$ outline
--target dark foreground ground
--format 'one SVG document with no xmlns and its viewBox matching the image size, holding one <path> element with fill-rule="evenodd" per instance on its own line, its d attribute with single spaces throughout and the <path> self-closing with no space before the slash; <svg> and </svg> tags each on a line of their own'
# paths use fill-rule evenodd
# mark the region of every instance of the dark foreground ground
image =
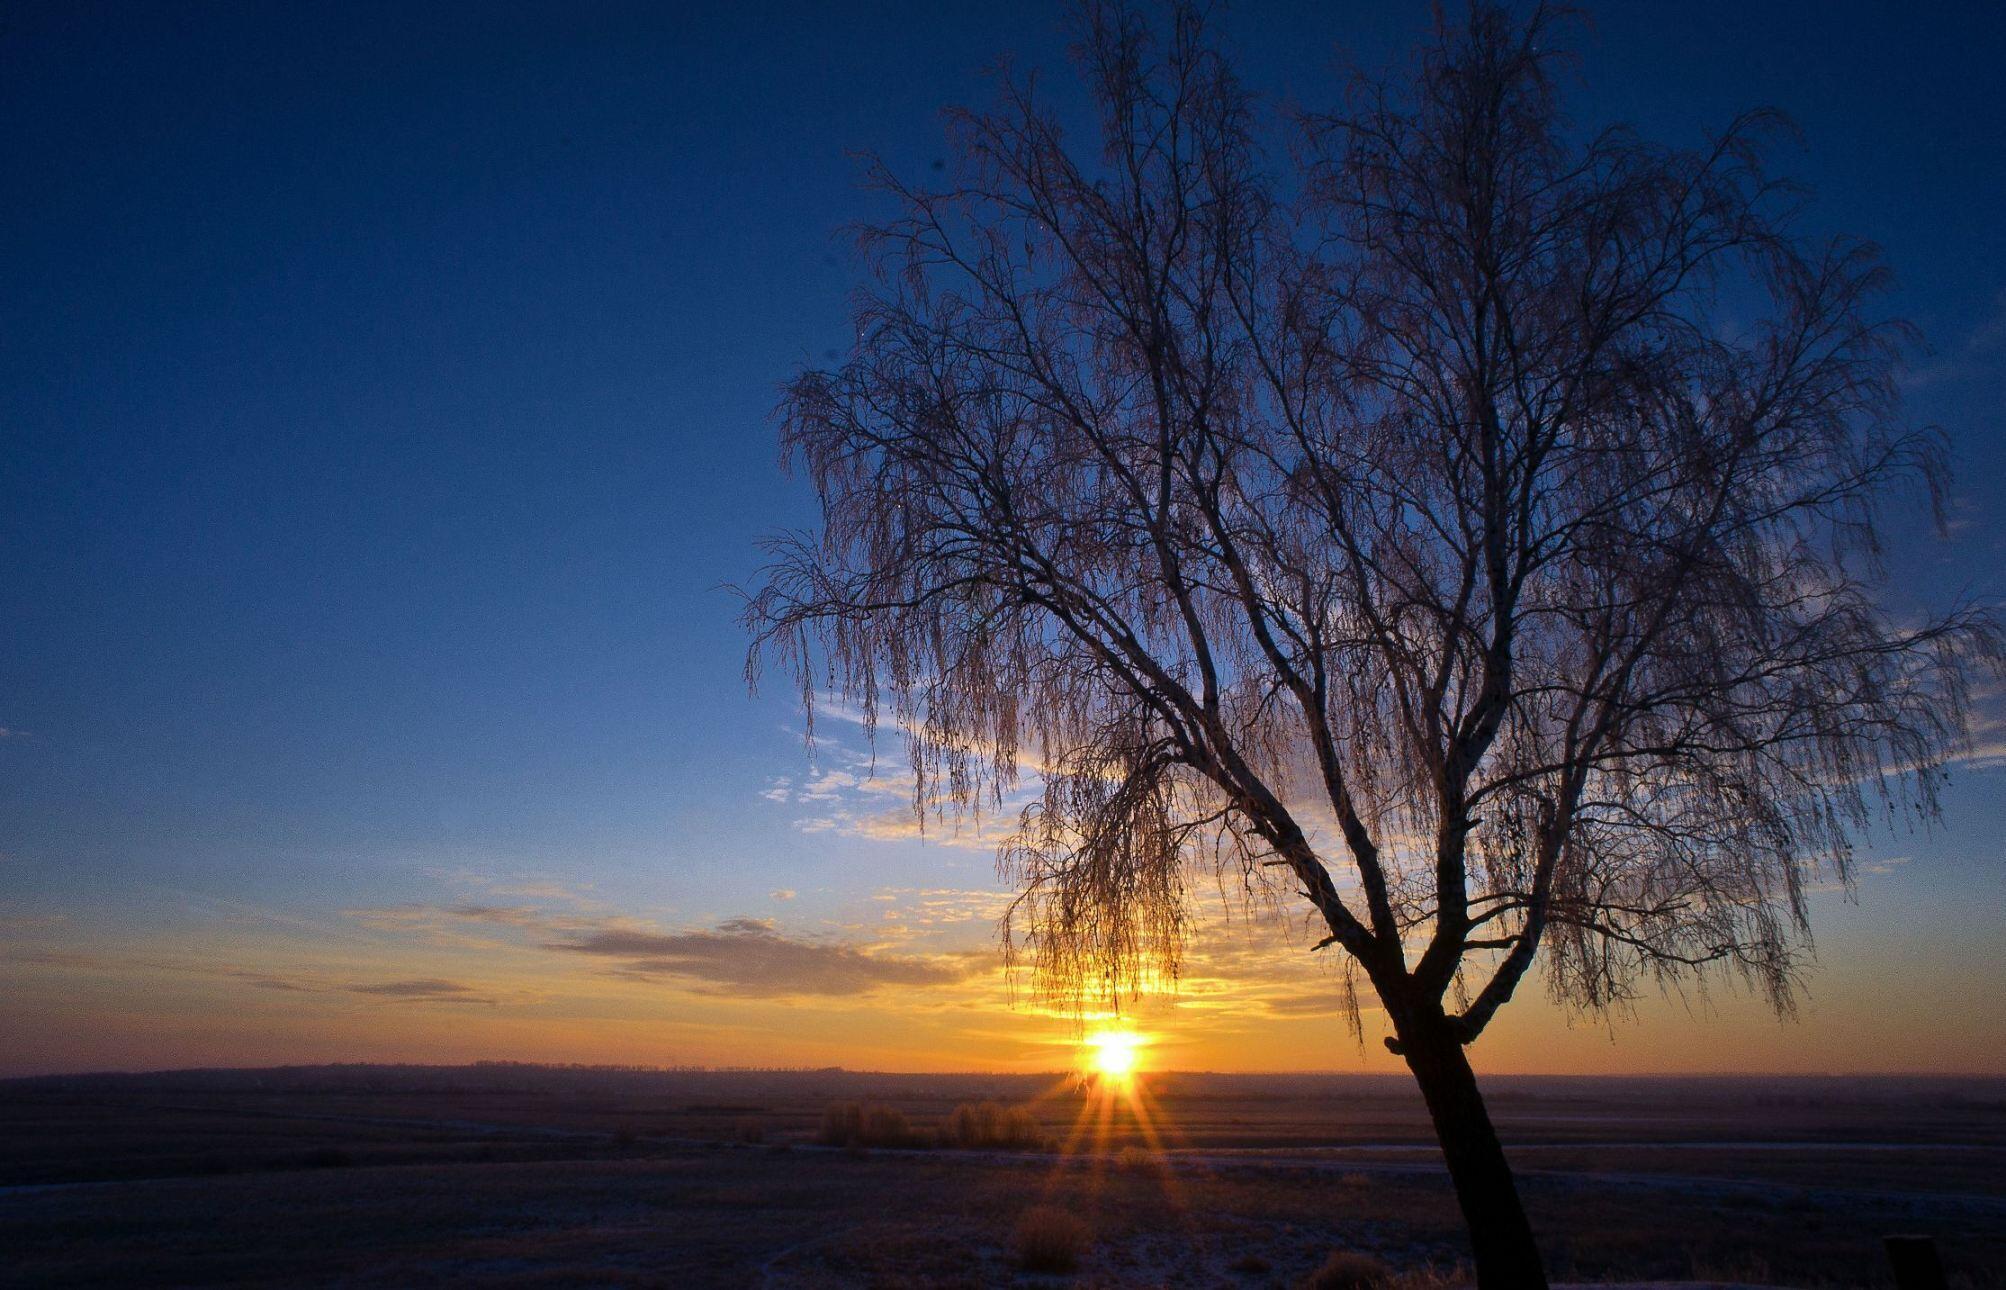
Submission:
<svg viewBox="0 0 2006 1290">
<path fill-rule="evenodd" d="M 1426 1284 L 1450 1284 L 1462 1253 L 1459 1219 L 1417 1100 L 1400 1080 L 1370 1078 L 1174 1076 L 1151 1080 L 1143 1109 L 1089 1098 L 1051 1078 L 870 1076 L 839 1072 L 615 1072 L 493 1066 L 455 1069 L 354 1067 L 0 1082 L 0 1283 L 11 1285 L 687 1286 L 1292 1285 L 1334 1248 L 1372 1252 Z M 1796 1286 L 1889 1286 L 1879 1242 L 1890 1231 L 1936 1235 L 1956 1286 L 2006 1286 L 2006 1082 L 1961 1080 L 1518 1080 L 1493 1081 L 1493 1103 L 1556 1274 L 1575 1279 L 1711 1278 Z M 850 1098 L 892 1106 L 923 1131 L 969 1100 L 1032 1105 L 1062 1151 L 840 1150 L 814 1145 L 826 1106 Z M 1092 1241 L 1073 1277 L 1034 1277 L 1020 1271 L 1012 1236 L 1029 1209 L 1056 1205 L 1084 1219 Z"/>
</svg>

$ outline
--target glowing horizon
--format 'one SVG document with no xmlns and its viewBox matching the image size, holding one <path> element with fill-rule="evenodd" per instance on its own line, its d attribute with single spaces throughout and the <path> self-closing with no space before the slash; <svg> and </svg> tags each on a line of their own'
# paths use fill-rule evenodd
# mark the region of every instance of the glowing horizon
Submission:
<svg viewBox="0 0 2006 1290">
<path fill-rule="evenodd" d="M 995 890 L 879 889 L 803 926 L 783 913 L 689 925 L 617 912 L 549 883 L 527 895 L 497 896 L 494 884 L 449 877 L 438 901 L 310 915 L 241 908 L 203 909 L 178 926 L 135 934 L 132 914 L 101 927 L 75 917 L 19 928 L 5 954 L 10 1049 L 2 1073 L 367 1061 L 460 1063 L 478 1060 L 941 1071 L 1053 1072 L 1079 1068 L 1097 1033 L 1144 1036 L 1153 1071 L 1399 1072 L 1405 1067 L 1382 1046 L 1383 1017 L 1365 1001 L 1362 1043 L 1346 1033 L 1339 973 L 1286 921 L 1201 923 L 1178 989 L 1133 1000 L 1120 1017 L 1079 1018 L 1045 1006 L 1005 977 L 993 938 Z M 1951 996 L 1934 1012 L 1898 1007 L 1902 983 L 1878 970 L 1876 903 L 1895 898 L 1897 870 L 1868 877 L 1857 905 L 1835 892 L 1813 897 L 1831 966 L 1813 979 L 1799 1020 L 1779 1023 L 1758 999 L 1723 989 L 1708 1004 L 1647 997 L 1633 1019 L 1569 1019 L 1532 988 L 1506 1010 L 1471 1055 L 1485 1072 L 1543 1074 L 2002 1074 L 2000 996 L 1979 990 Z M 1982 974 L 1985 942 L 1938 945 L 1939 972 Z"/>
</svg>

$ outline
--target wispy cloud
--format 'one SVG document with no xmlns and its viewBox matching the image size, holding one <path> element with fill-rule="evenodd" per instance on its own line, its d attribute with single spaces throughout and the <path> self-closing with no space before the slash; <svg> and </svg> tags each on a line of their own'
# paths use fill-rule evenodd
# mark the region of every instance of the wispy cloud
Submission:
<svg viewBox="0 0 2006 1290">
<path fill-rule="evenodd" d="M 1970 698 L 1970 745 L 1952 758 L 1953 764 L 1974 771 L 1988 771 L 2006 768 L 2006 683 L 1989 679 L 1972 686 Z"/>
<path fill-rule="evenodd" d="M 806 834 L 829 834 L 887 842 L 919 841 L 957 848 L 992 850 L 1014 833 L 1018 814 L 1036 795 L 1045 764 L 1032 748 L 1019 749 L 1016 759 L 1019 781 L 1003 800 L 981 804 L 987 809 L 964 808 L 953 802 L 929 802 L 924 816 L 915 808 L 913 776 L 903 756 L 881 757 L 876 745 L 877 731 L 889 728 L 900 743 L 907 735 L 889 716 L 874 728 L 860 709 L 835 694 L 816 697 L 814 752 L 819 768 L 804 781 L 785 775 L 772 778 L 760 795 L 766 801 L 799 809 L 793 827 Z M 870 746 L 860 749 L 823 733 L 830 722 L 866 731 Z"/>
<path fill-rule="evenodd" d="M 554 911 L 530 904 L 504 904 L 469 901 L 447 905 L 413 904 L 343 910 L 344 916 L 373 931 L 453 949 L 480 950 L 505 949 L 522 944 L 522 932 L 545 936 L 619 926 L 646 926 L 617 914 L 568 910 Z"/>
<path fill-rule="evenodd" d="M 546 881 L 526 881 L 522 882 L 504 882 L 492 885 L 490 889 L 495 895 L 527 900 L 539 900 L 565 903 L 578 906 L 586 906 L 596 903 L 588 893 L 558 883 Z"/>
<path fill-rule="evenodd" d="M 520 928 L 544 928 L 553 921 L 552 916 L 536 908 L 524 906 L 498 906 L 467 903 L 450 907 L 443 912 L 454 918 L 473 922 Z"/>
<path fill-rule="evenodd" d="M 226 969 L 224 975 L 244 982 L 256 988 L 279 992 L 298 993 L 312 993 L 324 988 L 297 980 L 268 973 L 242 969 Z"/>
<path fill-rule="evenodd" d="M 863 994 L 889 986 L 923 987 L 952 985 L 967 976 L 971 965 L 960 955 L 908 956 L 870 953 L 848 944 L 792 938 L 778 932 L 770 920 L 739 918 L 723 921 L 715 929 L 667 933 L 609 930 L 545 944 L 550 950 L 619 960 L 618 972 L 638 978 L 671 977 L 687 982 L 698 992 L 763 997 L 798 995 L 841 996 Z"/>
<path fill-rule="evenodd" d="M 887 888 L 872 894 L 872 901 L 888 905 L 883 916 L 917 931 L 942 932 L 953 930 L 993 930 L 1013 899 L 1012 893 L 994 889 L 927 888 Z"/>
<path fill-rule="evenodd" d="M 411 1002 L 493 1005 L 496 1001 L 473 986 L 449 980 L 427 978 L 373 983 L 350 984 L 342 988 L 351 993 Z"/>
<path fill-rule="evenodd" d="M 172 958 L 48 950 L 22 950 L 0 955 L 2 961 L 120 976 L 169 973 L 196 978 L 224 979 L 259 990 L 290 994 L 357 995 L 402 1002 L 473 1003 L 492 1005 L 500 1002 L 493 991 L 456 981 L 437 978 L 392 979 L 381 981 L 343 981 L 311 972 L 303 973 Z"/>
</svg>

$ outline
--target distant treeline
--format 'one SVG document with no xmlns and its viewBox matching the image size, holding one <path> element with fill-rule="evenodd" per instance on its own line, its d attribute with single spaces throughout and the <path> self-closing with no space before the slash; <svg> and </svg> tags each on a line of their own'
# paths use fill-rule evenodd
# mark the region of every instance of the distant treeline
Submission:
<svg viewBox="0 0 2006 1290">
<path fill-rule="evenodd" d="M 502 1060 L 452 1066 L 343 1063 L 262 1068 L 223 1068 L 131 1073 L 78 1073 L 0 1080 L 0 1090 L 121 1089 L 215 1093 L 384 1092 L 411 1094 L 508 1093 L 526 1095 L 652 1093 L 737 1104 L 751 1098 L 1019 1102 L 1065 1090 L 1066 1074 L 886 1073 L 839 1068 L 791 1069 L 532 1064 Z M 2006 1078 L 1957 1076 L 1498 1076 L 1490 1082 L 1493 1100 L 1700 1101 L 1773 1104 L 1926 1099 L 1964 1103 L 1995 1103 L 2006 1096 Z M 1158 1100 L 1418 1100 L 1411 1080 L 1403 1076 L 1370 1074 L 1238 1074 L 1175 1072 L 1149 1075 L 1150 1094 Z"/>
</svg>

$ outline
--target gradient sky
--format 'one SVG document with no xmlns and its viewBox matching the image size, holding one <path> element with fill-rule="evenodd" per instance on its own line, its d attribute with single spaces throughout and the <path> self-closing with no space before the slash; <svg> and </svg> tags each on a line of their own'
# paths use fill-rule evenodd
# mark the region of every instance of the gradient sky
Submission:
<svg viewBox="0 0 2006 1290">
<path fill-rule="evenodd" d="M 13 3 L 0 26 L 0 1071 L 326 1060 L 538 1060 L 926 1068 L 1062 1066 L 1069 1023 L 1011 1000 L 994 962 L 999 895 L 983 833 L 915 839 L 890 747 L 875 778 L 858 729 L 832 721 L 811 767 L 785 687 L 748 698 L 730 583 L 752 574 L 757 534 L 812 519 L 808 495 L 776 469 L 771 411 L 782 379 L 844 346 L 853 262 L 838 227 L 881 211 L 854 183 L 859 148 L 921 178 L 943 153 L 938 109 L 986 98 L 983 69 L 1002 57 L 1062 71 L 1058 5 L 94 5 Z M 1600 4 L 1581 49 L 1580 119 L 1624 119 L 1677 143 L 1757 102 L 1792 113 L 1805 137 L 1780 163 L 1817 191 L 1806 224 L 1880 240 L 1901 281 L 1893 302 L 1931 341 L 1907 379 L 1913 413 L 1950 430 L 1960 458 L 1950 538 L 1905 531 L 1894 564 L 1907 603 L 2006 593 L 2006 115 L 1997 102 L 2006 13 L 2000 5 L 1737 4 Z M 1978 757 L 1957 771 L 1943 829 L 1873 838 L 1857 893 L 1816 897 L 1819 961 L 1802 1018 L 1786 1026 L 1734 996 L 1653 1001 L 1616 1026 L 1568 1020 L 1527 990 L 1475 1051 L 1493 1071 L 2005 1070 L 2006 751 L 1992 694 Z M 1146 1007 L 1161 1064 L 1208 1069 L 1388 1069 L 1372 1016 L 1362 1051 L 1334 1016 L 1335 980 L 1295 924 L 1212 926 L 1181 995 Z M 1315 107 L 1333 102 L 1336 46 L 1374 65 L 1418 40 L 1424 6 L 1245 2 L 1221 24 L 1257 90 Z"/>
</svg>

